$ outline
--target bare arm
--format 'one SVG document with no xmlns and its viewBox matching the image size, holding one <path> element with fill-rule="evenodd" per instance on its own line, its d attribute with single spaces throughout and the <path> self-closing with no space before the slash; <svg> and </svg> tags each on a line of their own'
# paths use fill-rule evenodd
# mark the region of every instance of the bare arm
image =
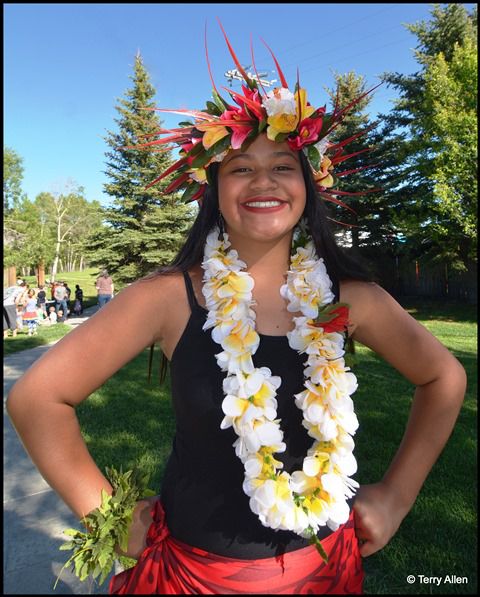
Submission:
<svg viewBox="0 0 480 597">
<path fill-rule="evenodd" d="M 134 283 L 87 321 L 67 335 L 40 358 L 14 385 L 7 399 L 7 411 L 30 457 L 46 480 L 79 518 L 100 505 L 101 488 L 111 492 L 111 487 L 90 456 L 81 434 L 74 408 L 146 347 L 162 339 L 164 320 L 168 318 L 164 296 L 168 294 L 168 280 Z"/>
<path fill-rule="evenodd" d="M 376 285 L 361 285 L 356 292 L 351 287 L 341 299 L 349 302 L 348 295 L 352 297 L 352 318 L 355 327 L 353 337 L 379 354 L 416 387 L 408 421 L 402 441 L 390 465 L 379 483 L 360 488 L 355 504 L 357 535 L 366 542 L 361 548 L 361 555 L 367 556 L 382 548 L 389 541 L 412 506 L 425 480 L 444 447 L 452 431 L 464 398 L 466 383 L 466 374 L 460 363 L 435 337 L 403 310 L 391 296 Z"/>
</svg>

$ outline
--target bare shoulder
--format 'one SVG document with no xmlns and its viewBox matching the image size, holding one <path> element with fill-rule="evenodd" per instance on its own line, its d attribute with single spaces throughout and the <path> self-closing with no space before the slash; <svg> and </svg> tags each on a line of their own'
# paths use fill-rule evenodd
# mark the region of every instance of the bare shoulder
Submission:
<svg viewBox="0 0 480 597">
<path fill-rule="evenodd" d="M 133 283 L 119 292 L 115 299 L 120 303 L 118 307 L 127 308 L 129 312 L 143 314 L 146 323 L 152 332 L 154 342 L 161 341 L 167 328 L 185 295 L 183 276 L 180 272 L 143 278 Z"/>
<path fill-rule="evenodd" d="M 340 299 L 349 305 L 350 309 L 349 317 L 350 321 L 349 333 L 359 340 L 364 342 L 359 338 L 370 335 L 371 331 L 389 335 L 391 330 L 398 329 L 419 329 L 420 325 L 397 301 L 392 295 L 376 283 L 355 280 L 341 281 L 340 288 Z"/>
<path fill-rule="evenodd" d="M 181 273 L 172 273 L 170 274 L 160 274 L 155 276 L 142 278 L 134 282 L 120 291 L 118 296 L 125 295 L 130 300 L 145 300 L 149 301 L 153 300 L 159 304 L 165 304 L 172 300 L 181 289 L 183 284 L 183 277 Z"/>
<path fill-rule="evenodd" d="M 121 290 L 119 294 L 124 293 L 136 294 L 138 297 L 143 295 L 149 298 L 158 297 L 160 300 L 168 298 L 171 292 L 176 292 L 182 283 L 183 276 L 179 271 L 178 273 L 164 274 L 160 274 L 149 277 L 142 278 L 134 282 Z"/>
<path fill-rule="evenodd" d="M 375 283 L 356 280 L 346 280 L 340 282 L 340 301 L 349 304 L 349 334 L 353 335 L 362 322 L 366 321 L 380 304 L 395 300 L 385 290 Z"/>
<path fill-rule="evenodd" d="M 375 283 L 350 281 L 340 283 L 340 300 L 350 305 L 349 319 L 350 319 L 349 333 L 353 339 L 368 347 L 382 357 L 413 383 L 419 385 L 430 381 L 447 369 L 453 371 L 458 369 L 458 363 L 444 345 L 403 308 L 392 295 Z"/>
<path fill-rule="evenodd" d="M 48 387 L 54 399 L 76 404 L 83 400 L 117 371 L 146 348 L 156 343 L 162 343 L 170 339 L 183 323 L 188 306 L 181 274 L 168 274 L 139 280 L 122 289 L 110 302 L 48 350 L 24 375 L 15 385 L 29 389 L 42 386 Z M 51 374 L 60 371 L 62 375 Z"/>
</svg>

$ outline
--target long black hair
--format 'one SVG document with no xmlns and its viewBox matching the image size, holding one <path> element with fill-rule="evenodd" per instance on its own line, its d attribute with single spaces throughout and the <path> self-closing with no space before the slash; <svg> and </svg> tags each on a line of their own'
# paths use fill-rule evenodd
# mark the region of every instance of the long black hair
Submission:
<svg viewBox="0 0 480 597">
<path fill-rule="evenodd" d="M 353 258 L 342 248 L 336 242 L 335 237 L 329 221 L 329 212 L 324 200 L 318 196 L 310 165 L 305 155 L 300 150 L 299 157 L 306 188 L 306 203 L 303 216 L 306 220 L 318 256 L 323 258 L 328 273 L 334 287 L 338 287 L 339 281 L 349 279 L 354 280 L 371 281 L 372 277 L 367 268 L 357 260 Z M 219 163 L 214 163 L 209 166 L 209 183 L 206 188 L 199 211 L 184 244 L 174 259 L 169 265 L 160 267 L 151 274 L 142 279 L 146 280 L 161 275 L 187 272 L 203 261 L 205 241 L 208 235 L 214 227 L 220 225 L 220 217 L 218 195 L 218 177 Z M 168 362 L 164 355 L 161 362 L 160 378 L 161 382 L 165 378 Z M 153 354 L 153 347 L 151 347 L 149 363 L 149 379 L 150 379 Z M 350 348 L 353 352 L 353 346 L 350 342 Z"/>
</svg>

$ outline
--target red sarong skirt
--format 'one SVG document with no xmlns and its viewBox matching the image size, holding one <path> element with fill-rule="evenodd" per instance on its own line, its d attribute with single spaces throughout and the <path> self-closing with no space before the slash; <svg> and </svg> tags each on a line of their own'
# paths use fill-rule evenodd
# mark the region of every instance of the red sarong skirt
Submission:
<svg viewBox="0 0 480 597">
<path fill-rule="evenodd" d="M 135 566 L 113 577 L 110 582 L 109 594 L 293 594 L 362 594 L 363 576 L 362 562 L 354 529 L 353 511 L 347 522 L 321 542 L 330 560 L 326 565 L 313 545 L 276 557 L 249 560 L 224 557 L 186 544 L 172 537 L 166 525 L 164 512 L 159 500 L 152 508 L 153 521 L 148 531 L 146 547 Z"/>
</svg>

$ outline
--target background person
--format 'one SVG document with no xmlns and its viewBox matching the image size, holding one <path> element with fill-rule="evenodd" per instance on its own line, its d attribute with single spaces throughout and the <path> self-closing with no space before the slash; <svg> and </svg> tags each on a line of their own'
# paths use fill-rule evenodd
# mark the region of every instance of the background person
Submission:
<svg viewBox="0 0 480 597">
<path fill-rule="evenodd" d="M 65 287 L 66 291 L 67 311 L 65 311 L 66 316 L 70 315 L 71 311 L 70 306 L 71 294 L 71 290 L 69 287 L 67 282 L 65 280 L 63 283 Z"/>
<path fill-rule="evenodd" d="M 49 324 L 53 324 L 57 323 L 58 318 L 57 313 L 54 306 L 52 306 L 49 308 L 49 312 L 48 319 Z"/>
<path fill-rule="evenodd" d="M 76 315 L 81 315 L 83 312 L 83 291 L 78 284 L 75 287 L 75 299 L 74 306 L 73 310 Z"/>
<path fill-rule="evenodd" d="M 10 330 L 12 337 L 16 337 L 17 333 L 17 317 L 16 298 L 20 292 L 24 292 L 18 283 L 16 286 L 12 286 L 4 289 L 3 302 L 3 330 L 4 338 L 8 337 Z"/>
<path fill-rule="evenodd" d="M 68 296 L 66 288 L 63 282 L 59 281 L 54 288 L 54 293 L 53 291 L 55 302 L 55 307 L 58 317 L 61 310 L 66 320 L 68 313 L 68 309 L 67 296 Z"/>
<path fill-rule="evenodd" d="M 96 281 L 96 287 L 98 299 L 98 303 L 100 308 L 106 304 L 113 298 L 114 294 L 114 284 L 112 279 L 109 275 L 107 270 L 103 270 L 99 276 Z"/>
<path fill-rule="evenodd" d="M 28 336 L 36 335 L 37 333 L 38 316 L 37 307 L 37 301 L 36 294 L 34 289 L 29 289 L 27 296 L 28 296 L 23 312 L 23 325 L 26 325 L 28 329 Z"/>
<path fill-rule="evenodd" d="M 37 305 L 42 311 L 45 317 L 47 316 L 46 303 L 46 292 L 43 285 L 40 285 L 38 290 L 37 297 Z"/>
</svg>

